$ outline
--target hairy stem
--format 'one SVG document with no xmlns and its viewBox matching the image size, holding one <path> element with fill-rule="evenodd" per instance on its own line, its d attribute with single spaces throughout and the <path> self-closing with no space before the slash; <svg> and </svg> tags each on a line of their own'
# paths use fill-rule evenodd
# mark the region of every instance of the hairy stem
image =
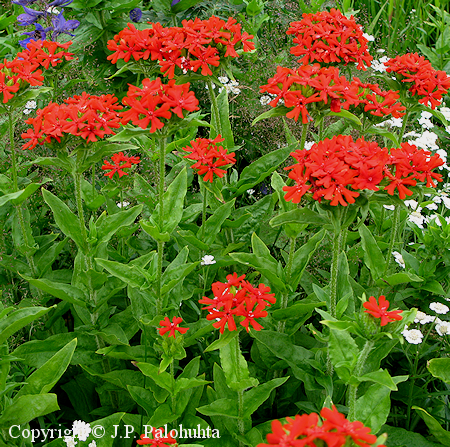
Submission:
<svg viewBox="0 0 450 447">
<path fill-rule="evenodd" d="M 400 211 L 401 211 L 399 206 L 395 205 L 395 208 L 393 217 L 391 233 L 389 246 L 387 256 L 384 273 L 385 276 L 388 271 L 390 266 L 392 254 L 398 230 L 400 218 Z"/>
<path fill-rule="evenodd" d="M 286 267 L 286 284 L 289 284 L 291 277 L 293 262 L 295 251 L 296 238 L 291 236 L 290 241 L 288 261 Z M 288 304 L 288 298 L 290 293 L 286 292 L 281 297 L 280 309 L 286 309 Z M 277 329 L 279 333 L 283 333 L 285 329 L 285 321 L 279 321 Z"/>
</svg>

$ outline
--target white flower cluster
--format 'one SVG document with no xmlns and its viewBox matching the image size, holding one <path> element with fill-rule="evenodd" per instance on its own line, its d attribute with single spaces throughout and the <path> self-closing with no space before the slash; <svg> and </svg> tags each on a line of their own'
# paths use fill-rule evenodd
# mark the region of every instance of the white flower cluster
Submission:
<svg viewBox="0 0 450 447">
<path fill-rule="evenodd" d="M 36 101 L 32 100 L 30 101 L 29 101 L 25 104 L 25 108 L 23 112 L 23 113 L 27 115 L 31 113 L 33 110 L 37 108 L 37 104 Z"/>
<path fill-rule="evenodd" d="M 87 440 L 92 430 L 89 423 L 81 421 L 74 421 L 72 428 L 72 436 L 65 436 L 64 441 L 67 447 L 76 447 L 77 442 L 76 439 L 77 437 L 80 442 L 88 441 Z M 89 443 L 88 447 L 96 447 L 96 442 L 95 440 Z"/>
<path fill-rule="evenodd" d="M 237 95 L 242 91 L 239 87 L 238 89 L 239 83 L 235 80 L 231 80 L 227 77 L 225 76 L 218 77 L 218 79 L 222 84 L 224 86 L 219 88 L 219 92 L 221 92 L 224 87 L 228 94 L 231 93 Z"/>
<path fill-rule="evenodd" d="M 396 262 L 403 268 L 407 267 L 406 266 L 403 257 L 400 252 L 394 251 L 392 253 L 393 257 L 394 255 L 395 262 Z"/>
<path fill-rule="evenodd" d="M 260 101 L 261 105 L 264 106 L 269 104 L 273 99 L 277 97 L 277 96 L 278 95 L 269 93 L 266 95 L 261 96 Z M 278 105 L 284 105 L 284 101 L 282 98 L 278 101 Z"/>
<path fill-rule="evenodd" d="M 402 332 L 402 334 L 406 341 L 411 344 L 418 344 L 422 343 L 423 337 L 423 335 L 421 331 L 417 329 L 410 329 L 409 331 L 407 326 L 405 326 L 405 328 Z"/>
<path fill-rule="evenodd" d="M 375 125 L 377 127 L 392 127 L 401 128 L 403 124 L 403 119 L 401 118 L 391 118 L 393 119 L 388 119 L 380 123 Z"/>
<path fill-rule="evenodd" d="M 449 307 L 441 303 L 437 302 L 432 302 L 429 306 L 431 310 L 432 310 L 438 314 L 445 314 L 449 312 Z"/>
<path fill-rule="evenodd" d="M 386 72 L 386 68 L 388 68 L 383 64 L 389 60 L 389 57 L 385 56 L 384 56 L 377 60 L 373 60 L 371 63 L 371 67 L 374 71 L 381 72 L 381 73 Z"/>
<path fill-rule="evenodd" d="M 441 222 L 437 214 L 433 214 L 430 216 L 423 215 L 422 212 L 423 208 L 419 205 L 417 201 L 413 200 L 404 200 L 405 205 L 413 209 L 411 213 L 408 218 L 409 221 L 417 225 L 421 229 L 423 229 L 425 224 L 427 224 L 433 221 L 437 226 L 442 226 Z M 437 210 L 439 204 L 443 204 L 446 209 L 450 209 L 450 198 L 446 192 L 441 191 L 440 194 L 435 196 L 431 198 L 431 194 L 426 194 L 427 197 L 428 195 L 433 203 L 427 204 L 423 207 L 429 210 Z M 450 216 L 444 217 L 445 221 L 450 225 Z"/>
<path fill-rule="evenodd" d="M 216 263 L 216 262 L 213 255 L 207 255 L 203 256 L 201 261 L 201 265 L 212 265 Z"/>
</svg>

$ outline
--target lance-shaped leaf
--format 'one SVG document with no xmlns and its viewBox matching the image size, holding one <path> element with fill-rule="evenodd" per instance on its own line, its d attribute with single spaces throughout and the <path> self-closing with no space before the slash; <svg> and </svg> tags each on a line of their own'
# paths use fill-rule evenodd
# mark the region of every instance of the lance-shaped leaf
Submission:
<svg viewBox="0 0 450 447">
<path fill-rule="evenodd" d="M 324 116 L 337 116 L 345 119 L 348 120 L 354 124 L 359 128 L 363 125 L 362 124 L 359 118 L 355 115 L 348 111 L 343 109 L 339 112 L 329 112 Z"/>
<path fill-rule="evenodd" d="M 76 304 L 82 307 L 86 308 L 86 293 L 80 289 L 74 286 L 67 284 L 57 282 L 46 279 L 35 279 L 27 276 L 21 275 L 26 280 L 32 285 L 64 301 L 68 302 L 72 304 Z"/>
<path fill-rule="evenodd" d="M 63 233 L 74 241 L 80 250 L 85 254 L 87 253 L 87 244 L 82 235 L 78 218 L 67 206 L 64 202 L 50 192 L 42 188 L 42 192 L 45 202 L 49 205 L 52 210 L 54 217 L 56 223 Z M 86 226 L 83 225 L 87 234 Z"/>
<path fill-rule="evenodd" d="M 236 197 L 251 188 L 260 183 L 273 172 L 288 158 L 289 154 L 297 149 L 297 143 L 283 148 L 278 149 L 263 156 L 258 158 L 255 162 L 244 168 L 241 174 L 238 182 L 235 188 L 237 189 L 232 196 Z"/>
<path fill-rule="evenodd" d="M 98 244 L 109 241 L 116 231 L 125 226 L 130 226 L 141 212 L 143 207 L 142 205 L 139 205 L 127 210 L 121 211 L 112 215 L 107 216 L 105 211 L 98 219 L 96 223 L 97 230 Z"/>
<path fill-rule="evenodd" d="M 26 379 L 26 384 L 21 389 L 16 396 L 16 398 L 28 394 L 43 394 L 49 392 L 58 381 L 64 373 L 69 365 L 77 345 L 77 339 L 74 339 L 60 350 L 49 360 Z"/>
<path fill-rule="evenodd" d="M 253 126 L 260 121 L 268 118 L 280 116 L 285 116 L 288 112 L 292 110 L 292 108 L 289 108 L 285 106 L 280 105 L 267 111 L 263 113 L 257 117 L 253 120 L 252 125 Z"/>
<path fill-rule="evenodd" d="M 148 363 L 140 362 L 135 365 L 142 371 L 145 376 L 149 377 L 160 387 L 166 390 L 170 393 L 173 392 L 172 386 L 173 384 L 172 376 L 166 372 L 159 372 L 159 367 L 155 365 Z"/>
<path fill-rule="evenodd" d="M 36 319 L 39 318 L 47 313 L 56 306 L 53 306 L 49 308 L 41 307 L 30 307 L 18 309 L 10 314 L 6 317 L 0 320 L 0 346 L 12 335 L 16 332 L 24 327 Z"/>
<path fill-rule="evenodd" d="M 358 230 L 361 237 L 361 242 L 364 252 L 364 259 L 365 263 L 371 272 L 375 280 L 379 279 L 383 274 L 385 267 L 385 260 L 379 247 L 378 246 L 376 241 L 372 234 L 366 226 L 363 223 Z"/>
<path fill-rule="evenodd" d="M 8 405 L 4 410 L 2 415 L 0 418 L 0 428 L 8 428 L 15 424 L 20 425 L 24 425 L 36 418 L 59 410 L 56 394 L 44 394 L 34 395 L 24 395 L 14 400 L 12 404 Z"/>
<path fill-rule="evenodd" d="M 329 341 L 330 353 L 331 360 L 340 378 L 346 382 L 348 382 L 360 354 L 358 347 L 356 343 L 349 333 L 344 330 L 331 329 Z"/>
<path fill-rule="evenodd" d="M 105 260 L 106 259 L 95 258 L 97 265 L 106 269 L 109 273 L 118 278 L 133 288 L 143 289 L 146 284 L 148 285 L 152 278 L 150 274 L 140 267 L 136 265 L 128 265 L 113 261 Z"/>
<path fill-rule="evenodd" d="M 276 227 L 280 225 L 291 223 L 304 224 L 308 224 L 321 225 L 330 224 L 329 219 L 322 215 L 316 212 L 306 208 L 301 208 L 282 213 L 272 219 L 269 223 L 272 227 Z"/>
<path fill-rule="evenodd" d="M 412 406 L 412 409 L 416 410 L 419 415 L 423 420 L 428 427 L 430 431 L 442 445 L 446 446 L 450 446 L 450 432 L 444 429 L 435 418 L 422 408 L 416 406 Z"/>
<path fill-rule="evenodd" d="M 216 235 L 220 232 L 222 225 L 225 221 L 230 215 L 235 203 L 235 199 L 234 199 L 218 207 L 215 211 L 212 216 L 210 216 L 202 226 L 198 233 L 199 234 L 204 234 L 203 241 L 208 246 L 214 242 Z"/>
<path fill-rule="evenodd" d="M 187 172 L 185 167 L 181 171 L 169 186 L 164 194 L 163 201 L 163 225 L 160 231 L 162 234 L 166 233 L 170 235 L 181 220 L 183 215 L 184 200 L 187 190 Z M 152 216 L 151 222 L 155 223 L 159 221 L 159 216 L 160 210 L 158 204 Z M 144 231 L 147 231 L 142 224 Z"/>
<path fill-rule="evenodd" d="M 4 195 L 0 197 L 0 207 L 7 203 L 9 200 L 14 205 L 19 205 L 25 201 L 29 197 L 42 185 L 52 180 L 49 179 L 44 179 L 43 183 L 31 183 L 26 186 L 25 189 L 15 192 Z"/>
<path fill-rule="evenodd" d="M 219 117 L 215 117 L 215 110 L 216 109 L 212 108 L 212 124 L 213 126 L 210 130 L 210 138 L 213 139 L 218 135 L 217 129 L 219 129 L 217 119 L 220 121 L 221 135 L 225 141 L 222 143 L 226 149 L 230 149 L 234 147 L 234 141 L 230 119 L 228 96 L 227 90 L 224 87 L 217 97 L 217 104 L 219 111 Z M 213 90 L 211 94 L 215 94 Z M 182 2 L 187 0 L 181 0 Z"/>
</svg>

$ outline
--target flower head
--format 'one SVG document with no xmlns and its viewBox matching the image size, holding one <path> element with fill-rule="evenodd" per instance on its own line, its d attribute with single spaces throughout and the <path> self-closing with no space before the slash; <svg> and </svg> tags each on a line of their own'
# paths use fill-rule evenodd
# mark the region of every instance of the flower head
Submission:
<svg viewBox="0 0 450 447">
<path fill-rule="evenodd" d="M 429 305 L 430 309 L 437 313 L 438 314 L 445 314 L 449 312 L 449 307 L 441 303 L 437 302 L 434 302 Z"/>
<path fill-rule="evenodd" d="M 131 10 L 129 15 L 131 20 L 136 23 L 140 21 L 142 17 L 142 12 L 140 8 L 135 8 Z"/>
<path fill-rule="evenodd" d="M 152 428 L 152 433 L 151 438 L 146 437 L 144 434 L 140 436 L 140 439 L 136 441 L 138 445 L 149 445 L 155 447 L 167 447 L 165 446 L 176 444 L 177 442 L 172 436 L 170 432 L 167 437 L 163 437 L 163 430 L 161 427 L 160 429 Z"/>
<path fill-rule="evenodd" d="M 160 325 L 162 326 L 159 330 L 160 335 L 162 336 L 168 332 L 169 332 L 169 337 L 173 337 L 176 338 L 175 332 L 177 331 L 183 334 L 187 332 L 188 328 L 181 328 L 177 326 L 183 321 L 181 317 L 177 317 L 174 316 L 171 323 L 168 317 L 163 318 L 165 319 L 160 321 Z"/>
<path fill-rule="evenodd" d="M 54 39 L 61 34 L 67 34 L 71 36 L 75 36 L 69 32 L 78 28 L 81 23 L 77 20 L 66 20 L 63 15 L 64 9 L 61 9 L 60 13 L 56 16 L 52 17 L 53 30 L 52 35 Z"/>
<path fill-rule="evenodd" d="M 89 423 L 84 422 L 80 420 L 78 420 L 73 422 L 72 433 L 74 437 L 78 435 L 78 440 L 82 441 L 86 441 L 90 434 L 92 429 L 91 428 Z"/>
<path fill-rule="evenodd" d="M 381 318 L 380 326 L 385 326 L 390 322 L 402 320 L 402 315 L 398 315 L 403 312 L 401 310 L 387 311 L 390 302 L 385 299 L 385 296 L 381 295 L 378 301 L 373 296 L 369 297 L 369 301 L 363 303 L 363 307 L 366 309 L 364 312 L 369 314 L 376 318 Z"/>
<path fill-rule="evenodd" d="M 407 342 L 411 344 L 419 344 L 422 342 L 423 336 L 422 332 L 420 330 L 414 329 L 408 330 L 406 326 L 405 328 L 402 332 L 402 334 Z"/>
<path fill-rule="evenodd" d="M 141 160 L 137 157 L 133 156 L 125 156 L 123 152 L 118 152 L 120 153 L 114 154 L 111 158 L 113 164 L 106 160 L 105 159 L 104 164 L 101 169 L 105 171 L 109 171 L 110 172 L 105 172 L 104 176 L 108 176 L 111 180 L 116 172 L 117 172 L 120 178 L 125 175 L 129 174 L 122 169 L 131 168 L 133 164 L 139 164 Z"/>
<path fill-rule="evenodd" d="M 216 262 L 213 255 L 207 255 L 203 256 L 201 261 L 201 265 L 212 265 L 216 263 Z"/>
</svg>

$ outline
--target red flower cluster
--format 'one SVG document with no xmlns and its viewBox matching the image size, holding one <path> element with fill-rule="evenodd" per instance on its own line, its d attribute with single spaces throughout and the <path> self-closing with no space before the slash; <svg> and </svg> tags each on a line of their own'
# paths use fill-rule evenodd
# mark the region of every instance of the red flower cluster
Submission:
<svg viewBox="0 0 450 447">
<path fill-rule="evenodd" d="M 150 134 L 165 126 L 162 118 L 169 120 L 173 114 L 182 119 L 184 118 L 183 110 L 190 112 L 198 110 L 198 102 L 193 91 L 189 91 L 190 83 L 176 85 L 174 80 L 169 81 L 167 85 L 162 84 L 160 77 L 152 81 L 146 78 L 142 81 L 143 87 L 137 87 L 129 84 L 129 90 L 126 97 L 123 99 L 123 103 L 131 108 L 121 113 L 122 119 L 122 123 L 126 124 L 130 121 L 143 129 L 150 127 Z"/>
<path fill-rule="evenodd" d="M 88 94 L 84 91 L 81 96 L 77 95 L 65 100 L 65 104 L 60 105 L 52 102 L 43 109 L 38 109 L 36 118 L 29 118 L 26 123 L 34 126 L 22 134 L 22 138 L 31 140 L 24 145 L 23 149 L 33 149 L 38 144 L 50 143 L 55 139 L 59 144 L 62 138 L 68 135 L 79 136 L 88 142 L 94 142 L 106 135 L 114 134 L 113 128 L 120 128 L 120 117 L 117 111 L 123 108 L 117 102 L 117 98 L 110 94 L 98 96 Z"/>
<path fill-rule="evenodd" d="M 426 105 L 427 107 L 430 102 L 432 109 L 441 104 L 442 96 L 446 94 L 450 88 L 450 78 L 445 71 L 438 71 L 434 69 L 429 61 L 415 53 L 413 54 L 409 53 L 404 55 L 396 57 L 387 61 L 384 65 L 388 67 L 386 71 L 397 73 L 397 79 L 402 82 L 411 84 L 409 90 L 413 95 L 419 95 L 419 103 Z"/>
<path fill-rule="evenodd" d="M 334 112 L 338 112 L 343 108 L 347 110 L 351 107 L 363 106 L 364 110 L 376 116 L 383 116 L 391 114 L 395 117 L 401 117 L 405 108 L 398 102 L 399 96 L 398 92 L 390 91 L 383 91 L 375 84 L 364 84 L 357 78 L 350 82 L 345 77 L 340 75 L 338 67 L 322 67 L 318 64 L 301 66 L 295 70 L 278 66 L 276 75 L 268 80 L 268 84 L 260 87 L 261 91 L 277 96 L 270 102 L 271 107 L 276 107 L 279 101 L 283 100 L 286 107 L 294 108 L 285 115 L 297 121 L 301 114 L 303 123 L 307 123 L 311 120 L 309 116 L 312 110 L 329 109 Z"/>
<path fill-rule="evenodd" d="M 236 273 L 226 276 L 227 283 L 218 282 L 212 283 L 212 289 L 214 296 L 213 300 L 204 296 L 199 303 L 208 305 L 201 310 L 209 310 L 207 320 L 218 320 L 212 325 L 216 328 L 220 328 L 220 332 L 223 333 L 226 325 L 228 324 L 228 330 L 233 331 L 237 329 L 236 324 L 235 317 L 244 317 L 243 321 L 238 320 L 248 333 L 250 323 L 255 330 L 261 330 L 262 326 L 254 319 L 266 317 L 268 312 L 263 309 L 272 304 L 276 303 L 275 294 L 270 294 L 270 288 L 260 283 L 257 289 L 248 282 L 244 280 L 245 275 L 238 277 Z"/>
<path fill-rule="evenodd" d="M 41 86 L 43 82 L 42 70 L 38 69 L 40 66 L 48 69 L 51 63 L 53 67 L 62 62 L 64 57 L 66 61 L 72 59 L 72 53 L 63 51 L 55 52 L 60 48 L 65 50 L 70 46 L 71 42 L 64 44 L 60 44 L 55 42 L 41 41 L 31 41 L 26 50 L 18 53 L 16 58 L 11 61 L 0 62 L 0 97 L 3 104 L 8 103 L 20 89 L 27 85 L 36 86 Z"/>
<path fill-rule="evenodd" d="M 315 413 L 301 415 L 296 415 L 294 419 L 290 418 L 286 418 L 288 422 L 284 425 L 279 421 L 275 419 L 272 423 L 272 433 L 267 435 L 268 444 L 258 444 L 258 447 L 304 447 L 317 445 L 312 441 L 319 439 L 325 441 L 328 447 L 342 447 L 346 445 L 348 440 L 352 440 L 356 444 L 361 447 L 369 447 L 375 443 L 377 438 L 375 435 L 370 434 L 371 429 L 365 426 L 359 421 L 352 422 L 348 421 L 344 415 L 338 412 L 333 405 L 333 409 L 323 408 L 320 413 L 323 422 L 319 425 L 319 416 Z"/>
<path fill-rule="evenodd" d="M 169 318 L 167 317 L 160 321 L 160 325 L 162 326 L 159 330 L 160 335 L 162 336 L 168 332 L 169 332 L 169 337 L 174 336 L 172 337 L 176 338 L 176 331 L 178 331 L 182 334 L 186 333 L 189 328 L 181 328 L 177 326 L 183 321 L 181 317 L 176 317 L 174 316 L 171 323 Z"/>
<path fill-rule="evenodd" d="M 47 69 L 51 66 L 54 67 L 63 62 L 68 61 L 73 59 L 73 54 L 66 51 L 73 42 L 62 43 L 38 40 L 38 41 L 31 40 L 27 45 L 27 49 L 17 54 L 17 56 L 24 60 L 41 66 Z"/>
<path fill-rule="evenodd" d="M 291 23 L 289 28 L 287 34 L 295 35 L 293 42 L 298 45 L 291 48 L 291 53 L 297 56 L 303 56 L 298 62 L 305 64 L 314 61 L 329 64 L 342 62 L 346 65 L 352 61 L 358 64 L 357 68 L 366 70 L 365 65 L 371 66 L 372 56 L 368 53 L 367 40 L 363 35 L 362 27 L 357 24 L 352 15 L 349 20 L 336 9 L 331 9 L 330 13 L 326 11 L 313 14 L 308 14 L 304 13 L 301 21 Z"/>
<path fill-rule="evenodd" d="M 173 79 L 177 67 L 184 73 L 201 70 L 201 75 L 212 75 L 211 66 L 218 67 L 222 58 L 238 56 L 237 50 L 241 49 L 245 52 L 253 50 L 255 45 L 249 40 L 254 37 L 246 32 L 241 33 L 241 25 L 236 23 L 236 20 L 230 17 L 227 22 L 214 16 L 206 20 L 182 20 L 182 27 L 164 27 L 159 23 L 151 23 L 152 27 L 144 30 L 137 30 L 131 23 L 108 43 L 108 49 L 115 52 L 107 58 L 115 64 L 120 58 L 127 62 L 132 58 L 136 61 L 141 59 L 146 60 L 150 59 L 159 61 L 161 72 Z"/>
<path fill-rule="evenodd" d="M 164 432 L 163 428 L 157 429 L 152 427 L 152 438 L 148 438 L 143 434 L 141 435 L 139 440 L 136 441 L 138 445 L 149 445 L 155 447 L 166 447 L 169 445 L 173 445 L 178 443 L 171 435 L 171 431 L 167 436 L 163 437 L 163 432 Z"/>
<path fill-rule="evenodd" d="M 222 178 L 227 171 L 219 168 L 226 165 L 231 165 L 235 163 L 234 152 L 228 154 L 226 149 L 225 149 L 217 144 L 225 140 L 219 134 L 214 140 L 210 139 L 198 138 L 190 142 L 192 147 L 187 146 L 183 148 L 183 150 L 191 153 L 183 157 L 186 158 L 197 161 L 191 167 L 197 170 L 198 175 L 207 174 L 202 178 L 205 181 L 213 182 L 213 176 L 215 173 L 218 177 Z"/>
<path fill-rule="evenodd" d="M 104 175 L 112 179 L 113 175 L 117 172 L 120 179 L 124 175 L 129 175 L 122 169 L 131 168 L 133 164 L 139 164 L 141 160 L 139 157 L 131 156 L 125 156 L 123 152 L 120 152 L 113 155 L 111 159 L 114 164 L 112 164 L 108 161 L 104 159 L 104 164 L 101 169 L 107 171 Z M 125 162 L 122 164 L 120 163 Z"/>
<path fill-rule="evenodd" d="M 366 310 L 364 312 L 369 314 L 376 318 L 381 318 L 380 326 L 384 326 L 391 322 L 403 320 L 400 314 L 403 310 L 386 311 L 389 307 L 389 303 L 382 294 L 379 298 L 378 303 L 374 296 L 370 296 L 367 302 L 363 303 L 363 306 Z"/>
<path fill-rule="evenodd" d="M 295 185 L 282 187 L 286 194 L 284 199 L 298 204 L 304 194 L 311 191 L 314 200 L 328 199 L 332 206 L 352 204 L 360 194 L 358 190 L 366 189 L 376 191 L 383 187 L 391 196 L 397 188 L 401 200 L 413 194 L 406 186 L 416 186 L 417 181 L 427 181 L 426 186 L 436 186 L 433 180 L 442 181 L 442 176 L 431 171 L 444 163 L 437 153 L 431 156 L 430 152 L 416 147 L 407 143 L 402 143 L 401 147 L 397 149 L 380 148 L 376 142 L 367 142 L 363 138 L 353 141 L 351 136 L 338 135 L 313 145 L 310 150 L 298 150 L 290 154 L 296 159 L 298 163 L 284 169 L 290 170 L 289 177 L 295 181 Z"/>
</svg>

